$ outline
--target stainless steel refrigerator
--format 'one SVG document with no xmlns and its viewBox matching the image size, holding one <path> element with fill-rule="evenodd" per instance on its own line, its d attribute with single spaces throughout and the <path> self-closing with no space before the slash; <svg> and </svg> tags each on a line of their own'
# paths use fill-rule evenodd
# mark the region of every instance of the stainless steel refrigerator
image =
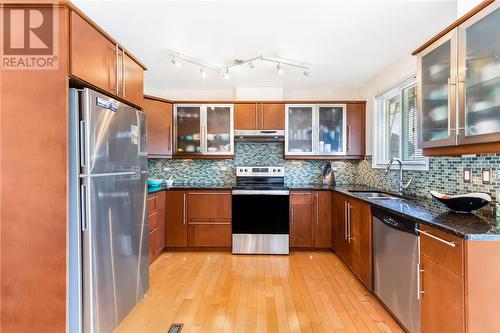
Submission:
<svg viewBox="0 0 500 333">
<path fill-rule="evenodd" d="M 68 332 L 111 332 L 145 294 L 149 287 L 148 266 L 148 245 L 146 212 L 147 180 L 146 117 L 143 112 L 100 93 L 86 89 L 70 89 L 69 98 L 69 229 L 68 299 L 69 309 Z"/>
</svg>

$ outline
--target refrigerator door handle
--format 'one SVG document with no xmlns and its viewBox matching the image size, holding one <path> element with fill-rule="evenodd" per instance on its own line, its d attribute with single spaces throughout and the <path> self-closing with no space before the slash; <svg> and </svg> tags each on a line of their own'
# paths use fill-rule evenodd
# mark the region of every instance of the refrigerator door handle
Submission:
<svg viewBox="0 0 500 333">
<path fill-rule="evenodd" d="M 82 231 L 87 231 L 88 229 L 87 216 L 88 216 L 87 211 L 87 186 L 86 184 L 82 184 L 80 188 L 80 200 L 81 220 L 81 227 Z"/>
<path fill-rule="evenodd" d="M 81 167 L 85 167 L 87 166 L 86 155 L 86 148 L 87 150 L 86 143 L 86 133 L 87 125 L 85 120 L 81 120 L 80 123 L 80 165 Z"/>
</svg>

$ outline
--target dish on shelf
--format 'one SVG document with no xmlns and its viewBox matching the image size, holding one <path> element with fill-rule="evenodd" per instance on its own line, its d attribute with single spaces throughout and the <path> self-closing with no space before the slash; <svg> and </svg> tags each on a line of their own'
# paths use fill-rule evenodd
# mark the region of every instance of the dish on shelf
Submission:
<svg viewBox="0 0 500 333">
<path fill-rule="evenodd" d="M 495 119 L 485 119 L 487 120 L 476 121 L 474 124 L 467 127 L 468 135 L 473 135 L 482 134 L 493 133 L 498 131 L 500 126 L 499 122 Z"/>
<path fill-rule="evenodd" d="M 430 191 L 431 196 L 443 204 L 453 212 L 464 213 L 470 213 L 470 212 L 481 208 L 487 205 L 492 200 L 490 195 L 483 193 L 474 193 L 459 195 L 450 195 L 442 194 L 438 192 L 434 191 Z"/>
<path fill-rule="evenodd" d="M 432 76 L 434 76 L 438 74 L 450 66 L 446 64 L 434 64 L 430 66 L 429 67 L 429 74 Z"/>
<path fill-rule="evenodd" d="M 444 85 L 441 87 L 430 91 L 428 95 L 429 99 L 440 99 L 447 98 L 448 91 L 448 87 L 445 85 Z"/>
<path fill-rule="evenodd" d="M 496 105 L 491 101 L 479 101 L 474 103 L 473 103 L 471 107 L 471 112 L 480 112 L 480 111 L 488 109 Z"/>
<path fill-rule="evenodd" d="M 440 121 L 444 120 L 448 118 L 448 106 L 441 106 L 433 108 L 429 112 L 429 117 L 434 121 Z"/>
</svg>

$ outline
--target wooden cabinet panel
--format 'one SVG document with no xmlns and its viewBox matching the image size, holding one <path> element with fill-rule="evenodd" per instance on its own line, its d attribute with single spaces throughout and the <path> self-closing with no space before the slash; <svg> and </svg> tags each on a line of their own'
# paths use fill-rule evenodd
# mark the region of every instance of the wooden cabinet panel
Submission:
<svg viewBox="0 0 500 333">
<path fill-rule="evenodd" d="M 150 215 L 155 212 L 157 211 L 157 199 L 158 197 L 156 193 L 152 193 L 154 194 L 149 194 L 147 198 L 147 209 L 148 215 Z"/>
<path fill-rule="evenodd" d="M 231 247 L 231 237 L 232 239 L 231 230 L 231 223 L 220 224 L 208 223 L 207 224 L 201 223 L 190 223 L 188 227 L 188 245 L 191 247 Z"/>
<path fill-rule="evenodd" d="M 347 137 L 346 135 L 347 143 L 346 154 L 353 156 L 361 156 L 365 155 L 365 104 L 360 103 L 358 104 L 347 104 Z"/>
<path fill-rule="evenodd" d="M 332 244 L 332 226 L 331 203 L 331 195 L 330 191 L 317 191 L 313 193 L 315 198 L 314 207 L 314 211 L 315 217 L 314 222 L 314 244 L 315 248 L 331 248 Z"/>
<path fill-rule="evenodd" d="M 165 242 L 167 247 L 187 247 L 187 233 L 186 210 L 186 197 L 187 193 L 183 191 L 170 190 L 166 192 L 166 213 Z"/>
<path fill-rule="evenodd" d="M 156 230 L 148 233 L 149 253 L 149 264 L 151 264 L 156 258 L 156 247 L 153 245 L 156 244 L 156 240 L 157 230 Z"/>
<path fill-rule="evenodd" d="M 173 107 L 172 103 L 169 103 L 153 99 L 145 98 L 144 101 L 144 110 L 147 115 L 147 146 L 148 156 L 155 157 L 171 157 L 172 153 L 172 133 Z"/>
<path fill-rule="evenodd" d="M 234 130 L 256 130 L 258 121 L 257 116 L 258 118 L 257 109 L 257 103 L 235 103 L 234 106 Z"/>
<path fill-rule="evenodd" d="M 421 289 L 424 293 L 421 296 L 421 333 L 433 333 L 437 332 L 448 333 L 457 333 L 464 332 L 464 286 L 462 277 L 423 255 L 420 256 L 422 273 L 421 276 Z"/>
<path fill-rule="evenodd" d="M 290 194 L 290 204 L 293 205 L 312 205 L 313 203 L 313 195 L 311 191 L 303 192 L 295 191 Z"/>
<path fill-rule="evenodd" d="M 159 226 L 159 214 L 158 212 L 154 212 L 154 213 L 150 215 L 147 217 L 148 227 L 148 232 L 150 232 L 158 228 Z"/>
<path fill-rule="evenodd" d="M 347 198 L 339 193 L 334 192 L 332 195 L 332 238 L 333 242 L 332 246 L 337 255 L 349 266 L 351 261 L 350 254 L 349 244 L 346 238 L 346 222 L 345 218 L 346 214 L 346 208 Z"/>
<path fill-rule="evenodd" d="M 165 247 L 165 239 L 166 217 L 166 191 L 157 192 L 157 196 L 158 218 L 158 232 L 156 240 L 157 240 L 156 245 L 156 249 L 160 254 Z"/>
<path fill-rule="evenodd" d="M 105 37 L 76 13 L 71 10 L 70 36 L 70 74 L 91 84 L 106 91 L 114 94 L 116 89 L 116 62 L 115 45 Z"/>
<path fill-rule="evenodd" d="M 261 106 L 260 125 L 260 129 L 267 130 L 284 130 L 285 126 L 285 107 L 283 103 L 262 103 Z"/>
<path fill-rule="evenodd" d="M 189 192 L 187 195 L 187 220 L 190 221 L 231 220 L 231 203 L 232 197 L 230 192 L 226 191 L 209 191 L 205 192 Z"/>
<path fill-rule="evenodd" d="M 458 274 L 463 276 L 463 268 L 464 240 L 447 233 L 422 224 L 421 223 L 420 230 L 444 240 L 455 244 L 455 247 L 445 244 L 422 233 L 420 235 L 420 252 L 440 264 Z"/>
<path fill-rule="evenodd" d="M 351 268 L 354 273 L 365 285 L 371 291 L 373 286 L 372 267 L 372 239 L 371 208 L 369 204 L 353 199 L 349 199 L 349 221 L 348 225 L 350 238 L 351 252 Z"/>
<path fill-rule="evenodd" d="M 300 248 L 301 247 L 306 248 L 310 248 L 314 247 L 314 233 L 312 219 L 312 205 L 291 205 L 290 210 L 290 247 Z"/>
<path fill-rule="evenodd" d="M 140 107 L 144 107 L 144 82 L 143 78 L 144 74 L 143 68 L 125 53 L 124 56 L 123 66 L 124 64 L 123 73 L 123 78 L 124 82 L 122 90 L 122 97 L 134 104 Z"/>
</svg>

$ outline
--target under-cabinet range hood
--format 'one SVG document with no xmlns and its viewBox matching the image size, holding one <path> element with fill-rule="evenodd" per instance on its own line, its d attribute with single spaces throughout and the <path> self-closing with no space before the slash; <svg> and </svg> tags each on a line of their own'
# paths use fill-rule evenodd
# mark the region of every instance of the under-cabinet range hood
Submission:
<svg viewBox="0 0 500 333">
<path fill-rule="evenodd" d="M 284 142 L 284 130 L 235 130 L 234 137 L 235 141 L 258 142 Z"/>
</svg>

